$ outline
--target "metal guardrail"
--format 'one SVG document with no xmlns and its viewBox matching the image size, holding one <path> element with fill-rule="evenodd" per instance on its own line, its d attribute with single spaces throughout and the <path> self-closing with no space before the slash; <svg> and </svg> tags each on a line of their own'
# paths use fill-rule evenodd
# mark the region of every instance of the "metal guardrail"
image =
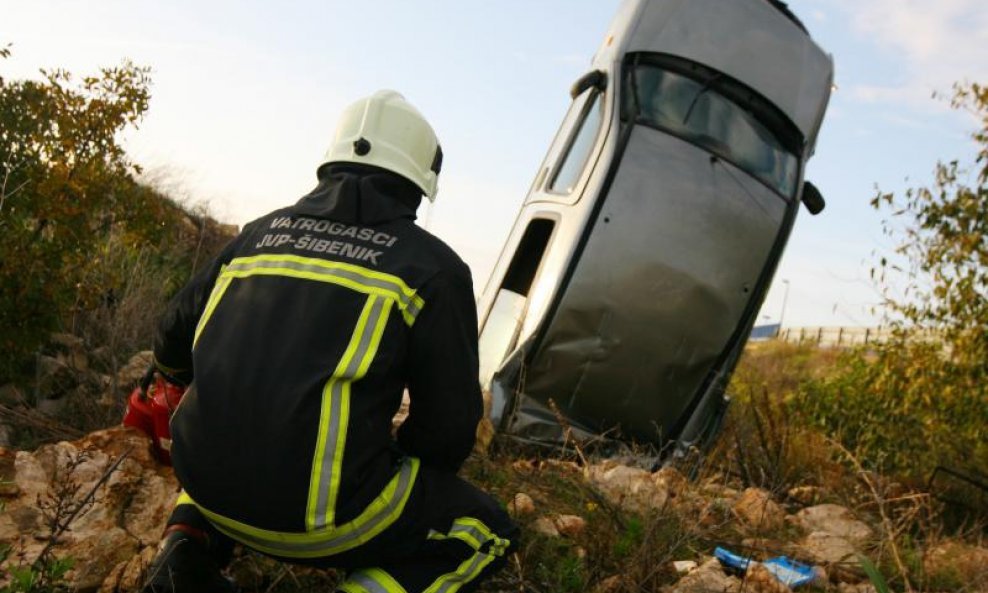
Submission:
<svg viewBox="0 0 988 593">
<path fill-rule="evenodd" d="M 777 338 L 787 342 L 796 343 L 806 343 L 829 347 L 848 347 L 865 345 L 887 341 L 892 335 L 892 329 L 880 327 L 802 327 L 798 328 L 785 328 L 778 333 Z"/>
</svg>

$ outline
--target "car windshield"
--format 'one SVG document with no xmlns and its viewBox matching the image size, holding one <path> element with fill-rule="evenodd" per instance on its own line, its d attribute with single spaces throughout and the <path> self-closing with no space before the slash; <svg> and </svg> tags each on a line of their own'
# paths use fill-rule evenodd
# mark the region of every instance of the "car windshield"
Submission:
<svg viewBox="0 0 988 593">
<path fill-rule="evenodd" d="M 636 68 L 633 84 L 637 91 L 639 107 L 639 122 L 653 126 L 683 138 L 733 163 L 787 198 L 791 198 L 795 192 L 798 173 L 798 159 L 792 151 L 786 149 L 780 139 L 750 111 L 717 90 L 723 78 L 716 74 L 704 82 L 652 65 L 641 65 Z"/>
</svg>

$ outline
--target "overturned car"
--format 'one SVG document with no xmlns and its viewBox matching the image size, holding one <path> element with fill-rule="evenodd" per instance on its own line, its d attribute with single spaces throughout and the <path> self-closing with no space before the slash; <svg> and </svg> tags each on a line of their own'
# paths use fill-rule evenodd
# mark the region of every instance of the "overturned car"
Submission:
<svg viewBox="0 0 988 593">
<path fill-rule="evenodd" d="M 801 23 L 777 0 L 627 0 L 620 8 L 587 72 L 572 87 L 573 102 L 535 178 L 479 303 L 481 382 L 491 398 L 491 418 L 502 433 L 533 442 L 559 443 L 569 436 L 614 438 L 654 444 L 665 452 L 704 445 L 715 435 L 726 406 L 725 387 L 770 284 L 802 202 L 814 215 L 824 207 L 820 193 L 802 177 L 813 150 L 832 88 L 833 62 L 812 40 Z"/>
</svg>

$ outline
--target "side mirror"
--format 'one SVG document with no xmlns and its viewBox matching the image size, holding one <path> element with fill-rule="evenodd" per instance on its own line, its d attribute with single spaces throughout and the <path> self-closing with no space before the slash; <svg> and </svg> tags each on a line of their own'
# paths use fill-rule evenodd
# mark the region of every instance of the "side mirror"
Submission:
<svg viewBox="0 0 988 593">
<path fill-rule="evenodd" d="M 825 209 L 825 200 L 817 187 L 807 180 L 803 185 L 801 201 L 812 215 L 816 215 Z"/>
<path fill-rule="evenodd" d="M 580 77 L 572 86 L 570 90 L 570 96 L 574 99 L 590 88 L 595 88 L 602 91 L 606 88 L 607 80 L 607 74 L 600 70 L 593 70 Z"/>
</svg>

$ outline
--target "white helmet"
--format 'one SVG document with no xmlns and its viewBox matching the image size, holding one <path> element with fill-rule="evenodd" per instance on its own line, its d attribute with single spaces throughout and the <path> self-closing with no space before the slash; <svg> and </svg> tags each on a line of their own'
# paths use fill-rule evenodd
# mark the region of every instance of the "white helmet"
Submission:
<svg viewBox="0 0 988 593">
<path fill-rule="evenodd" d="M 442 152 L 435 133 L 424 117 L 400 94 L 391 90 L 383 90 L 357 101 L 345 109 L 339 121 L 332 143 L 323 160 L 323 164 L 337 162 L 349 162 L 376 166 L 398 174 L 414 183 L 430 201 L 434 201 L 437 191 L 437 180 L 442 162 Z"/>
</svg>

